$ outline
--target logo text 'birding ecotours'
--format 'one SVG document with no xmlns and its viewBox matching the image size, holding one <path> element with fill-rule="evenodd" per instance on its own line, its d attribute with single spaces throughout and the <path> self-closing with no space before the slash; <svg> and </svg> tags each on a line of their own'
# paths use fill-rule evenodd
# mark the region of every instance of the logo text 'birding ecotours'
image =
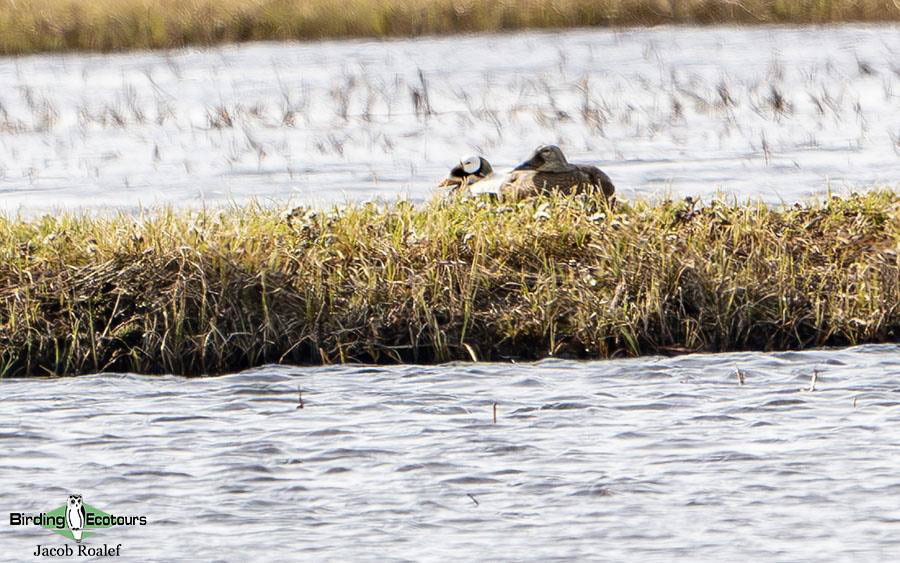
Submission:
<svg viewBox="0 0 900 563">
<path fill-rule="evenodd" d="M 65 504 L 49 511 L 36 514 L 17 512 L 9 512 L 9 524 L 13 526 L 39 526 L 78 542 L 78 555 L 119 555 L 119 545 L 114 550 L 106 546 L 94 548 L 82 544 L 82 540 L 93 536 L 97 530 L 119 526 L 143 526 L 148 523 L 145 515 L 130 515 L 126 516 L 110 514 L 85 503 L 81 494 L 69 494 Z M 74 551 L 67 544 L 64 548 L 39 545 L 35 555 L 75 555 Z M 55 553 L 61 549 L 65 549 L 62 553 Z M 101 548 L 103 553 L 98 552 Z"/>
</svg>

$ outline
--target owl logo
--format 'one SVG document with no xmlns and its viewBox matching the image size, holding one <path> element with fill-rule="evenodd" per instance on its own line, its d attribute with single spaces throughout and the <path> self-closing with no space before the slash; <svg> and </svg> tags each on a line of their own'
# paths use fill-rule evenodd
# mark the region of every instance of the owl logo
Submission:
<svg viewBox="0 0 900 563">
<path fill-rule="evenodd" d="M 67 497 L 65 516 L 67 525 L 71 532 L 76 542 L 80 543 L 82 539 L 83 528 L 85 523 L 85 511 L 83 503 L 82 495 L 78 494 L 71 494 Z"/>
</svg>

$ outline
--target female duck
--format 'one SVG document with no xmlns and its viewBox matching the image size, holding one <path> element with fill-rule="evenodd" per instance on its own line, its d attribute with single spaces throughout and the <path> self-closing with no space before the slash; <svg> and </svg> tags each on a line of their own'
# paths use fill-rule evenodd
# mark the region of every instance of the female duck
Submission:
<svg viewBox="0 0 900 563">
<path fill-rule="evenodd" d="M 608 201 L 614 193 L 615 187 L 608 175 L 595 166 L 569 163 L 560 148 L 554 145 L 545 145 L 537 148 L 530 158 L 515 168 L 501 186 L 500 190 L 505 198 L 517 199 L 554 191 L 559 191 L 566 194 L 589 193 L 601 192 Z"/>
</svg>

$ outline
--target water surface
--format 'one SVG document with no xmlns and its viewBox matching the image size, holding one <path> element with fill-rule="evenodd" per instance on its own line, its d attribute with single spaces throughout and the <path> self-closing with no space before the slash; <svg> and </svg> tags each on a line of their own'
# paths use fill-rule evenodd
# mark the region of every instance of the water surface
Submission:
<svg viewBox="0 0 900 563">
<path fill-rule="evenodd" d="M 596 163 L 610 174 L 624 197 L 674 195 L 710 196 L 718 191 L 779 204 L 878 184 L 897 187 L 900 158 L 900 27 L 855 25 L 828 27 L 666 27 L 626 30 L 583 30 L 378 41 L 338 41 L 303 43 L 257 43 L 200 50 L 104 55 L 74 54 L 0 58 L 0 208 L 36 214 L 60 208 L 127 209 L 164 204 L 180 206 L 222 205 L 254 199 L 268 204 L 325 203 L 404 196 L 418 202 L 430 197 L 436 184 L 461 157 L 480 152 L 503 171 L 523 160 L 538 143 L 559 143 L 572 160 Z"/>
<path fill-rule="evenodd" d="M 517 560 L 604 559 L 712 561 L 733 560 L 890 560 L 900 551 L 897 466 L 900 462 L 900 345 L 871 345 L 848 349 L 766 354 L 745 353 L 585 362 L 549 360 L 534 364 L 458 364 L 437 366 L 292 368 L 268 367 L 223 377 L 195 379 L 109 375 L 47 380 L 0 381 L 2 460 L 0 464 L 0 505 L 6 511 L 38 512 L 60 506 L 69 492 L 81 492 L 87 503 L 114 514 L 146 514 L 147 527 L 102 529 L 88 543 L 122 544 L 123 555 L 133 560 Z M 62 545 L 62 538 L 41 529 L 9 527 L 5 521 L 0 531 L 4 557 L 27 560 L 37 544 Z M 813 370 L 818 374 L 814 391 L 809 391 Z M 492 403 L 497 402 L 497 423 L 492 422 Z"/>
</svg>

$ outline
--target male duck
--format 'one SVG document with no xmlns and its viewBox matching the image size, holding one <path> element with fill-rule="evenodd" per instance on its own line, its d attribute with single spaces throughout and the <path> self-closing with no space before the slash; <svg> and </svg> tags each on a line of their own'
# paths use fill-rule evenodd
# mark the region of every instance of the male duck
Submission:
<svg viewBox="0 0 900 563">
<path fill-rule="evenodd" d="M 489 162 L 484 158 L 480 156 L 470 156 L 451 169 L 449 176 L 438 185 L 439 188 L 449 188 L 451 194 L 459 193 L 462 190 L 470 192 L 472 186 L 492 176 L 493 170 Z"/>
</svg>

